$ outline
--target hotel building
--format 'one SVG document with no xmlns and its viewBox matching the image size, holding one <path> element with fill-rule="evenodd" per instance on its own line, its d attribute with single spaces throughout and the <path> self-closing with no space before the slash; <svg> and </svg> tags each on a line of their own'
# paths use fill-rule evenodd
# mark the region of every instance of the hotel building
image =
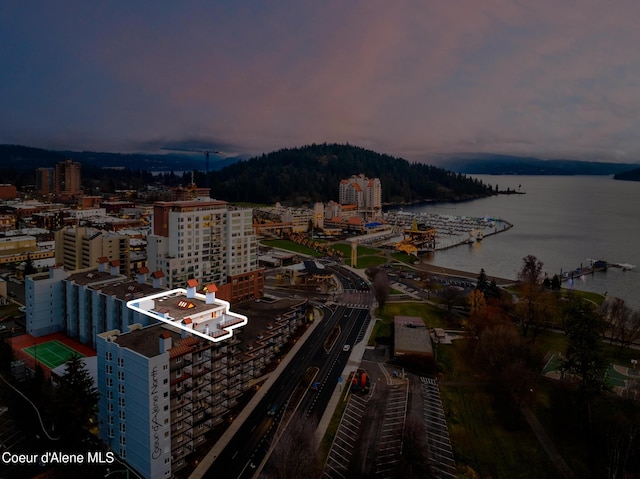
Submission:
<svg viewBox="0 0 640 479">
<path fill-rule="evenodd" d="M 356 205 L 359 211 L 365 214 L 365 219 L 371 219 L 379 217 L 381 213 L 382 203 L 382 194 L 381 183 L 378 178 L 370 179 L 362 174 L 341 180 L 339 187 L 339 203 L 343 205 L 350 204 Z"/>
</svg>

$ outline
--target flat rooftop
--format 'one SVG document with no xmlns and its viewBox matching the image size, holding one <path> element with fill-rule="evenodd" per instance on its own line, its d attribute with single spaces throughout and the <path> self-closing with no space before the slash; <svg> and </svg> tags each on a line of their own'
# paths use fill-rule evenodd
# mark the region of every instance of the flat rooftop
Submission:
<svg viewBox="0 0 640 479">
<path fill-rule="evenodd" d="M 420 317 L 400 316 L 394 317 L 394 332 L 395 336 L 394 345 L 394 355 L 412 354 L 433 355 L 433 349 L 428 329 Z"/>
<path fill-rule="evenodd" d="M 211 341 L 220 341 L 231 338 L 234 333 L 234 329 L 245 326 L 248 322 L 248 317 L 230 311 L 230 303 L 216 298 L 214 292 L 198 293 L 191 289 L 187 290 L 179 288 L 146 296 L 138 297 L 127 302 L 127 307 L 150 317 Z"/>
</svg>

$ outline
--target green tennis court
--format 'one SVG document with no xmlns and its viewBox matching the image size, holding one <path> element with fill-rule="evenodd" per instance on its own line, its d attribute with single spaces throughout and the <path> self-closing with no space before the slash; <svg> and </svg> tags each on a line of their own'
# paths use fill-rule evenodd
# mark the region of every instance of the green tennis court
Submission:
<svg viewBox="0 0 640 479">
<path fill-rule="evenodd" d="M 57 340 L 53 340 L 45 343 L 24 348 L 23 351 L 38 361 L 42 363 L 51 369 L 53 369 L 66 362 L 74 355 L 83 356 L 82 354 L 67 346 Z"/>
</svg>

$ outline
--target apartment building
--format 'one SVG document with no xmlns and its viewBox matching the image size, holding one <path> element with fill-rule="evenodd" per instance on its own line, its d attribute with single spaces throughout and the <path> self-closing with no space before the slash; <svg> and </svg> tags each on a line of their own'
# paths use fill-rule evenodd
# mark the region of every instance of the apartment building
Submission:
<svg viewBox="0 0 640 479">
<path fill-rule="evenodd" d="M 81 164 L 68 159 L 63 162 L 57 163 L 55 167 L 53 184 L 55 193 L 64 197 L 73 197 L 82 193 L 81 182 Z"/>
<path fill-rule="evenodd" d="M 304 303 L 292 308 L 290 313 L 274 318 L 262 338 L 252 343 L 250 350 L 243 346 L 237 335 L 238 329 L 247 324 L 247 318 L 230 311 L 229 303 L 216 298 L 210 284 L 205 294 L 194 293 L 190 287 L 133 299 L 129 306 L 144 309 L 149 315 L 164 319 L 162 323 L 144 327 L 133 324 L 125 334 L 116 329 L 98 335 L 98 387 L 102 392 L 99 404 L 99 436 L 125 461 L 141 475 L 148 478 L 166 478 L 186 466 L 190 455 L 207 441 L 206 434 L 225 420 L 242 395 L 251 387 L 251 381 L 261 375 L 291 334 L 304 320 Z"/>
<path fill-rule="evenodd" d="M 127 308 L 126 302 L 136 297 L 155 293 L 165 290 L 163 286 L 163 274 L 159 272 L 150 273 L 146 268 L 139 270 L 136 279 L 132 280 L 121 274 L 118 262 L 103 258 L 97 267 L 69 273 L 62 267 L 51 268 L 48 273 L 33 274 L 25 277 L 26 331 L 36 337 L 61 331 L 68 336 L 94 348 L 96 347 L 96 335 L 111 329 L 119 329 L 125 331 L 133 324 L 149 325 L 157 322 L 145 315 Z"/>
<path fill-rule="evenodd" d="M 264 270 L 258 266 L 258 247 L 252 224 L 252 210 L 245 208 L 233 208 L 223 201 L 200 197 L 193 200 L 154 203 L 153 234 L 148 236 L 147 241 L 148 264 L 150 269 L 163 271 L 167 279 L 167 286 L 171 288 L 184 283 L 192 277 L 204 284 L 213 283 L 218 284 L 219 296 L 233 302 L 261 296 L 264 290 Z"/>
<path fill-rule="evenodd" d="M 96 267 L 99 259 L 106 256 L 110 261 L 115 260 L 120 262 L 121 272 L 127 276 L 131 273 L 129 252 L 130 248 L 130 238 L 124 234 L 112 233 L 89 227 L 67 227 L 55 232 L 55 240 L 56 246 L 55 253 L 56 263 L 63 265 L 67 271 L 72 271 Z"/>
</svg>

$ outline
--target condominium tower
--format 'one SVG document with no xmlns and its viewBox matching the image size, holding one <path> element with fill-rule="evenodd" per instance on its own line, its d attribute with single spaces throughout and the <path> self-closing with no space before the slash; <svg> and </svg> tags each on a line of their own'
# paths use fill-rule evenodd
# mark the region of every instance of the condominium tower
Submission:
<svg viewBox="0 0 640 479">
<path fill-rule="evenodd" d="M 235 208 L 222 201 L 202 197 L 191 200 L 154 203 L 153 234 L 148 236 L 148 245 L 147 249 L 149 269 L 153 271 L 160 270 L 165 274 L 168 289 L 183 284 L 189 279 L 195 278 L 202 284 L 215 283 L 218 287 L 218 296 L 232 302 L 239 301 L 262 296 L 264 289 L 264 270 L 258 266 L 258 245 L 253 229 L 252 210 L 247 208 Z"/>
</svg>

